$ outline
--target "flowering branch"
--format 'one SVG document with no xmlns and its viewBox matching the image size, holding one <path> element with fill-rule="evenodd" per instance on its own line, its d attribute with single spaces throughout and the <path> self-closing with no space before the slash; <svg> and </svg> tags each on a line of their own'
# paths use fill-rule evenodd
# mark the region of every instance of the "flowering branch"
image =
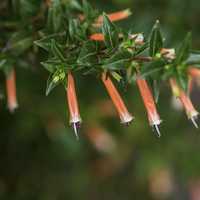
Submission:
<svg viewBox="0 0 200 200">
<path fill-rule="evenodd" d="M 160 86 L 163 81 L 169 82 L 172 78 L 181 92 L 179 97 L 184 105 L 187 113 L 195 110 L 190 104 L 187 95 L 189 80 L 199 78 L 200 57 L 200 53 L 191 50 L 191 33 L 188 33 L 183 41 L 181 41 L 179 47 L 168 49 L 165 45 L 161 30 L 159 20 L 156 21 L 148 37 L 141 33 L 136 33 L 129 31 L 124 31 L 113 22 L 120 20 L 125 19 L 131 15 L 129 9 L 108 14 L 102 13 L 96 10 L 85 0 L 81 3 L 77 0 L 62 1 L 60 0 L 47 0 L 36 3 L 28 0 L 24 5 L 23 1 L 17 1 L 13 6 L 13 15 L 23 22 L 16 31 L 16 21 L 5 15 L 6 23 L 0 24 L 0 28 L 7 33 L 2 40 L 3 47 L 0 51 L 0 67 L 6 74 L 13 66 L 20 67 L 22 64 L 21 60 L 27 63 L 31 63 L 33 58 L 35 58 L 40 48 L 46 51 L 46 59 L 40 63 L 49 73 L 46 92 L 47 96 L 54 88 L 60 84 L 64 85 L 67 90 L 67 94 L 70 116 L 70 121 L 76 134 L 81 121 L 77 100 L 73 76 L 78 72 L 85 75 L 91 74 L 101 78 L 118 112 L 122 122 L 129 123 L 132 119 L 122 99 L 111 80 L 111 75 L 120 83 L 131 84 L 136 81 L 146 108 L 150 124 L 156 128 L 159 136 L 158 126 L 161 121 L 157 111 L 154 99 L 157 101 L 159 96 Z M 191 120 L 196 119 L 196 111 L 189 115 Z M 154 82 L 151 93 L 149 83 Z M 31 14 L 29 10 L 34 10 Z M 109 76 L 105 76 L 105 71 Z"/>
</svg>

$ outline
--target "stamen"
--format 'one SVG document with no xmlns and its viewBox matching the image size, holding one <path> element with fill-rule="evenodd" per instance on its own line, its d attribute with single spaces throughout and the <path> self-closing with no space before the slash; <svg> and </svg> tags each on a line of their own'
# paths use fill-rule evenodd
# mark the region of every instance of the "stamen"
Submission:
<svg viewBox="0 0 200 200">
<path fill-rule="evenodd" d="M 154 133 L 156 130 L 156 134 L 158 137 L 159 139 L 161 136 L 161 134 L 159 129 L 159 125 L 158 124 L 154 124 L 153 127 Z"/>
<path fill-rule="evenodd" d="M 198 129 L 199 127 L 196 121 L 197 119 L 198 121 L 198 116 L 195 116 L 190 118 L 192 123 L 193 123 L 194 127 Z"/>
<path fill-rule="evenodd" d="M 79 137 L 78 132 L 80 128 L 80 122 L 75 122 L 77 123 L 72 123 L 72 125 L 75 135 L 77 139 L 78 141 L 79 139 Z"/>
</svg>

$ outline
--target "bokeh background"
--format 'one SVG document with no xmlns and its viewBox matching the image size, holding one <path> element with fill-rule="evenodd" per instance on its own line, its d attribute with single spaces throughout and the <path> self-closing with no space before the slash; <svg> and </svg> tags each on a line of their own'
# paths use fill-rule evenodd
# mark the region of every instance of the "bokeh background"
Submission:
<svg viewBox="0 0 200 200">
<path fill-rule="evenodd" d="M 94 77 L 76 76 L 77 89 L 83 121 L 79 142 L 68 125 L 68 113 L 65 93 L 62 87 L 57 88 L 49 97 L 45 97 L 45 82 L 48 76 L 47 72 L 39 65 L 35 66 L 30 64 L 29 69 L 17 68 L 17 90 L 20 108 L 14 114 L 10 114 L 6 107 L 4 76 L 0 73 L 0 89 L 1 93 L 0 110 L 0 200 L 73 200 L 77 199 L 88 200 L 105 200 L 109 199 L 122 200 L 136 199 L 193 200 L 200 200 L 200 132 L 192 126 L 181 109 L 171 97 L 170 89 L 167 84 L 163 84 L 158 108 L 163 121 L 161 128 L 162 136 L 159 140 L 154 134 L 149 126 L 143 105 L 137 89 L 134 85 L 128 87 L 126 91 L 119 88 L 130 110 L 135 116 L 135 121 L 128 127 L 123 127 L 120 123 L 113 106 L 101 82 Z M 122 27 L 131 29 L 136 32 L 148 33 L 157 18 L 161 20 L 163 33 L 166 39 L 166 46 L 177 45 L 184 37 L 187 32 L 191 30 L 193 34 L 193 49 L 200 49 L 200 0 L 98 0 L 89 2 L 99 9 L 108 12 L 130 7 L 134 14 L 126 22 L 119 22 Z M 197 84 L 192 93 L 192 98 L 197 110 L 200 106 L 200 89 Z"/>
</svg>

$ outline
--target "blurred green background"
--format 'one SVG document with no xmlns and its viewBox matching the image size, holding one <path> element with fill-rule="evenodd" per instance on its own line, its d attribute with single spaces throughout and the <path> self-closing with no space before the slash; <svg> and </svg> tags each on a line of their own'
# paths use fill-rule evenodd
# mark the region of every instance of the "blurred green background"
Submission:
<svg viewBox="0 0 200 200">
<path fill-rule="evenodd" d="M 130 110 L 135 115 L 135 121 L 128 127 L 123 127 L 120 123 L 110 100 L 101 82 L 93 77 L 76 76 L 77 90 L 83 122 L 79 141 L 77 141 L 72 131 L 68 126 L 68 114 L 66 98 L 62 87 L 57 88 L 49 97 L 45 97 L 45 82 L 48 76 L 45 70 L 39 66 L 30 66 L 30 69 L 17 68 L 17 90 L 20 108 L 14 114 L 10 114 L 6 107 L 4 76 L 0 73 L 0 89 L 2 98 L 0 108 L 0 199 L 7 200 L 73 200 L 77 199 L 88 200 L 102 200 L 112 199 L 117 200 L 142 199 L 157 199 L 200 200 L 200 139 L 199 130 L 194 129 L 186 117 L 183 111 L 178 111 L 172 100 L 170 90 L 166 84 L 162 85 L 161 97 L 158 107 L 163 122 L 161 128 L 162 136 L 159 140 L 153 133 L 149 126 L 143 105 L 136 86 L 131 86 L 125 91 L 119 88 Z M 170 47 L 182 40 L 187 32 L 191 30 L 193 34 L 193 45 L 194 49 L 200 49 L 200 0 L 101 0 L 91 1 L 92 5 L 103 11 L 110 12 L 129 7 L 134 13 L 127 21 L 119 22 L 124 28 L 130 28 L 134 31 L 148 33 L 157 18 L 161 20 L 163 33 L 166 39 L 166 46 Z M 192 98 L 197 110 L 200 105 L 200 91 L 197 86 L 193 91 Z"/>
</svg>

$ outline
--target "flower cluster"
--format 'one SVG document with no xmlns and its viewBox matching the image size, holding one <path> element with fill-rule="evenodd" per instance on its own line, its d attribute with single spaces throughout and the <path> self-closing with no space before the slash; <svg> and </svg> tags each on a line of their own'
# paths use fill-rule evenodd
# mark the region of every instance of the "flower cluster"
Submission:
<svg viewBox="0 0 200 200">
<path fill-rule="evenodd" d="M 128 85 L 136 83 L 142 98 L 147 113 L 149 124 L 156 129 L 159 137 L 160 135 L 159 127 L 161 120 L 156 107 L 159 98 L 160 90 L 163 81 L 167 82 L 172 88 L 173 93 L 180 101 L 183 105 L 187 115 L 197 128 L 196 118 L 198 114 L 191 102 L 189 95 L 194 80 L 200 79 L 200 52 L 191 50 L 191 33 L 188 33 L 185 38 L 181 43 L 179 47 L 169 49 L 164 46 L 164 39 L 161 32 L 159 21 L 156 21 L 149 35 L 145 36 L 145 34 L 125 31 L 118 27 L 114 22 L 125 19 L 131 15 L 130 9 L 128 9 L 108 14 L 100 13 L 96 10 L 85 0 L 80 3 L 76 0 L 63 1 L 59 0 L 45 0 L 38 7 L 38 13 L 26 13 L 26 8 L 22 6 L 21 9 L 25 9 L 24 13 L 27 19 L 22 26 L 20 31 L 16 32 L 11 39 L 6 42 L 0 56 L 1 60 L 0 64 L 0 68 L 6 72 L 7 66 L 19 65 L 17 57 L 28 55 L 25 60 L 38 54 L 39 47 L 47 52 L 46 56 L 46 60 L 41 62 L 42 66 L 50 73 L 47 83 L 46 95 L 48 95 L 57 85 L 63 84 L 66 90 L 70 119 L 70 123 L 75 131 L 76 135 L 80 126 L 81 120 L 75 86 L 74 78 L 77 72 L 86 75 L 93 75 L 99 78 L 104 85 L 116 109 L 120 119 L 123 124 L 129 124 L 133 119 L 114 83 L 114 81 Z M 9 107 L 11 111 L 17 106 L 14 83 L 15 79 L 13 70 L 8 77 L 7 86 L 8 84 Z M 16 48 L 20 48 L 18 54 L 14 53 Z M 34 50 L 31 50 L 32 46 L 32 41 L 34 41 Z M 24 28 L 29 24 L 29 29 Z M 34 30 L 30 34 L 29 30 Z"/>
</svg>

